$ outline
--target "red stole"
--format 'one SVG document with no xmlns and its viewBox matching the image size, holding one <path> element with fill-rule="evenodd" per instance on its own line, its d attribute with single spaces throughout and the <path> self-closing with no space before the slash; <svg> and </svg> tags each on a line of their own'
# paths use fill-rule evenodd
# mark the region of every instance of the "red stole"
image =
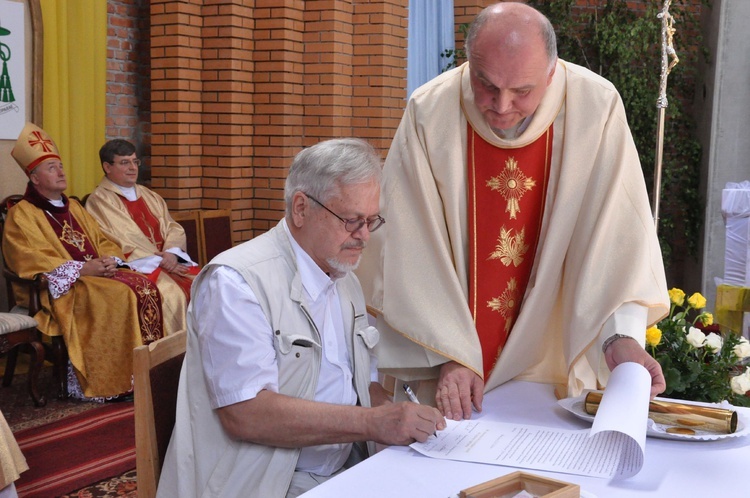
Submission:
<svg viewBox="0 0 750 498">
<path fill-rule="evenodd" d="M 161 295 L 155 283 L 150 280 L 147 275 L 143 275 L 130 270 L 119 269 L 112 278 L 130 287 L 137 297 L 137 307 L 141 337 L 144 344 L 148 344 L 164 336 L 163 328 L 162 301 Z"/>
<path fill-rule="evenodd" d="M 187 271 L 189 276 L 184 276 L 177 273 L 166 273 L 179 287 L 183 292 L 188 302 L 190 301 L 191 295 L 191 286 L 194 278 L 200 271 L 200 266 L 190 266 Z M 156 283 L 160 274 L 164 270 L 160 267 L 159 267 L 150 274 L 146 275 L 152 282 Z"/>
<path fill-rule="evenodd" d="M 164 241 L 161 232 L 160 222 L 150 210 L 142 197 L 137 198 L 135 201 L 130 201 L 124 197 L 120 196 L 130 215 L 133 220 L 143 233 L 156 247 L 158 251 L 163 251 Z M 176 273 L 168 273 L 169 277 L 179 286 L 189 301 L 190 297 L 190 291 L 193 279 Z M 162 269 L 158 268 L 147 276 L 155 284 L 162 270 Z M 198 275 L 199 267 L 190 267 L 189 274 L 193 276 Z"/>
<path fill-rule="evenodd" d="M 142 197 L 137 198 L 135 201 L 130 201 L 123 197 L 120 197 L 127 209 L 130 215 L 133 220 L 143 233 L 156 247 L 158 251 L 162 251 L 164 242 L 161 232 L 159 220 L 153 215 Z"/>
<path fill-rule="evenodd" d="M 469 124 L 467 136 L 468 146 L 468 183 L 469 271 L 469 304 L 482 348 L 484 378 L 488 378 L 505 344 L 519 313 L 530 275 L 539 238 L 551 159 L 552 127 L 533 143 L 521 148 L 499 148 L 485 141 Z"/>
</svg>

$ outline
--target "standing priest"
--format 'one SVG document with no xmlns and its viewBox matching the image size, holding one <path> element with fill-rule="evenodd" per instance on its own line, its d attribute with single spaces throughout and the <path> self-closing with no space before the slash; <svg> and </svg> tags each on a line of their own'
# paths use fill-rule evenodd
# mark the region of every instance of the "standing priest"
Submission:
<svg viewBox="0 0 750 498">
<path fill-rule="evenodd" d="M 384 165 L 382 212 L 390 223 L 373 236 L 359 273 L 371 311 L 377 315 L 382 338 L 378 346 L 379 366 L 399 378 L 433 379 L 434 395 L 419 396 L 434 402 L 448 419 L 469 418 L 473 409 L 481 410 L 483 392 L 513 378 L 555 384 L 563 397 L 606 382 L 610 368 L 628 360 L 643 364 L 652 375 L 652 396 L 666 388 L 660 366 L 643 349 L 646 328 L 668 313 L 668 300 L 664 270 L 640 164 L 620 96 L 612 84 L 588 70 L 557 58 L 555 33 L 548 19 L 529 5 L 505 1 L 484 9 L 473 23 L 466 38 L 467 63 L 430 81 L 412 95 Z"/>
</svg>

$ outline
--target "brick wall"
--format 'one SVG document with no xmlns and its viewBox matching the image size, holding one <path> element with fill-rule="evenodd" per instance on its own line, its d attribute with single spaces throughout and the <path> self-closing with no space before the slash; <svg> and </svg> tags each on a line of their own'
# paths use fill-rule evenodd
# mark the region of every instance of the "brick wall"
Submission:
<svg viewBox="0 0 750 498">
<path fill-rule="evenodd" d="M 360 1 L 350 0 L 187 0 L 151 0 L 151 59 L 152 187 L 168 200 L 171 210 L 232 208 L 235 242 L 246 240 L 272 227 L 283 214 L 283 183 L 291 160 L 298 151 L 321 140 L 341 136 L 360 136 L 368 139 L 385 154 L 401 117 L 405 96 L 407 0 Z"/>
<path fill-rule="evenodd" d="M 150 179 L 150 170 L 148 161 L 151 143 L 150 92 L 150 63 L 149 0 L 108 0 L 107 65 L 106 122 L 105 139 L 121 138 L 133 142 L 144 159 L 140 176 L 142 182 L 148 183 Z"/>
<path fill-rule="evenodd" d="M 233 211 L 234 242 L 247 240 L 273 226 L 283 214 L 283 182 L 292 158 L 301 148 L 335 136 L 358 136 L 370 140 L 385 156 L 405 106 L 406 53 L 408 0 L 107 0 L 110 17 L 108 49 L 107 138 L 121 137 L 135 141 L 154 189 L 164 196 L 172 210 L 229 208 Z M 470 22 L 491 0 L 454 0 L 455 26 Z M 456 29 L 456 46 L 462 49 L 463 35 Z M 578 0 L 579 8 L 591 7 L 592 0 Z M 655 0 L 630 0 L 631 4 L 641 5 Z"/>
</svg>

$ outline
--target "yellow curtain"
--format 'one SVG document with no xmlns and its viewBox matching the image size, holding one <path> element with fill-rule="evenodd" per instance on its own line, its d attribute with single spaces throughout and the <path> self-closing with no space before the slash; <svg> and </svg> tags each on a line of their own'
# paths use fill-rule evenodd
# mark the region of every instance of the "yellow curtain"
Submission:
<svg viewBox="0 0 750 498">
<path fill-rule="evenodd" d="M 39 123 L 57 144 L 65 167 L 68 183 L 66 194 L 81 197 L 91 192 L 98 183 L 102 175 L 98 152 L 105 139 L 106 50 L 107 46 L 107 2 L 100 0 L 41 0 L 44 34 L 43 117 L 44 123 Z"/>
</svg>

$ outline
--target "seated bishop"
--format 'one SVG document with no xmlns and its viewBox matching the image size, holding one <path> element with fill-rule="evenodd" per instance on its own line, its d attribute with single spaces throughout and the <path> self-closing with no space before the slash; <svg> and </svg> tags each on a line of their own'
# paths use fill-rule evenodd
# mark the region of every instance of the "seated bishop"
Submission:
<svg viewBox="0 0 750 498">
<path fill-rule="evenodd" d="M 43 273 L 49 281 L 49 291 L 41 296 L 41 309 L 35 317 L 39 324 L 39 330 L 50 336 L 63 336 L 70 360 L 69 392 L 73 397 L 102 398 L 114 397 L 132 391 L 132 352 L 135 347 L 149 343 L 163 336 L 162 304 L 159 290 L 146 276 L 132 270 L 123 263 L 124 256 L 120 248 L 101 231 L 97 222 L 77 201 L 68 198 L 63 192 L 68 186 L 61 159 L 56 145 L 46 132 L 32 123 L 26 123 L 11 154 L 30 179 L 23 199 L 9 210 L 3 234 L 2 249 L 8 268 L 24 278 L 32 278 Z M 19 305 L 28 305 L 29 295 L 19 288 L 13 288 Z"/>
<path fill-rule="evenodd" d="M 156 284 L 162 294 L 166 335 L 186 328 L 186 308 L 189 301 L 191 282 L 200 269 L 186 252 L 186 237 L 184 229 L 170 216 L 165 200 L 153 191 L 137 183 L 140 161 L 137 157 L 135 146 L 126 140 L 116 139 L 104 144 L 98 153 L 105 176 L 88 198 L 85 207 L 98 222 L 106 235 L 120 246 L 130 266 L 148 275 L 149 279 Z"/>
</svg>

